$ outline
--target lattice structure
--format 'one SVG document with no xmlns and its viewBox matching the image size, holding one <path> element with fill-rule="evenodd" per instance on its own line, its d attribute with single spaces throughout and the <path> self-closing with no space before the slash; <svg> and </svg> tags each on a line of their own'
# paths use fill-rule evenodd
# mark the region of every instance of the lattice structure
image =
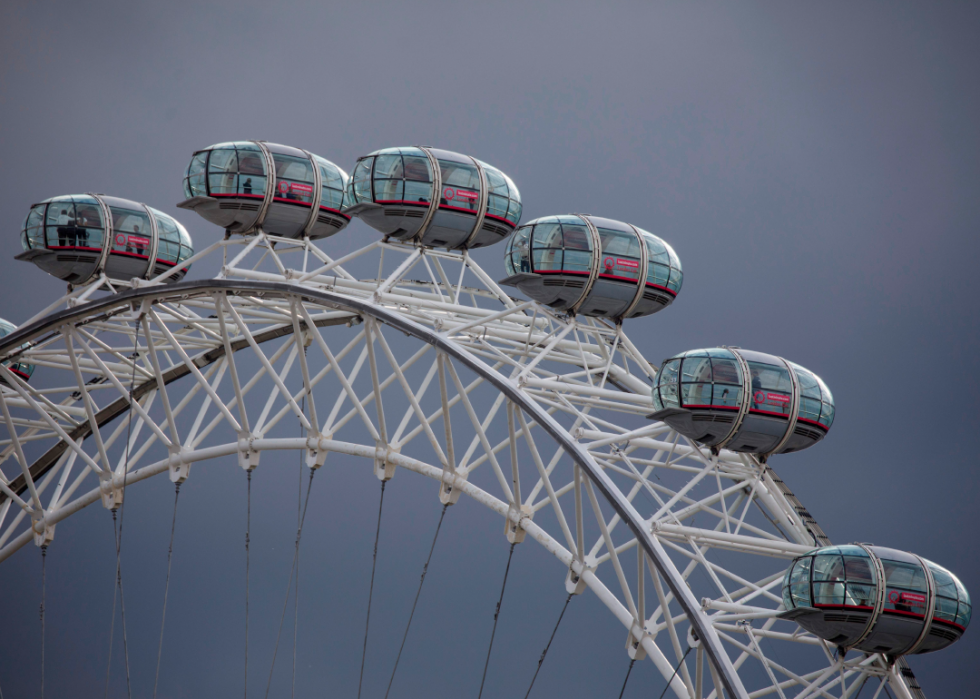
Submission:
<svg viewBox="0 0 980 699">
<path fill-rule="evenodd" d="M 159 474 L 179 483 L 210 459 L 236 454 L 243 469 L 257 468 L 265 451 L 304 449 L 308 466 L 318 469 L 332 453 L 359 457 L 383 480 L 408 471 L 434 480 L 433 507 L 470 497 L 502 516 L 510 542 L 534 541 L 568 567 L 567 593 L 594 593 L 625 628 L 624 640 L 629 657 L 652 661 L 677 697 L 853 697 L 864 687 L 905 697 L 922 696 L 907 665 L 874 655 L 837 656 L 832 645 L 781 619 L 780 582 L 790 558 L 830 542 L 771 466 L 725 450 L 716 456 L 645 416 L 653 410 L 648 390 L 656 371 L 620 327 L 600 320 L 556 314 L 545 306 L 508 297 L 467 252 L 448 252 L 378 241 L 336 260 L 310 241 L 275 238 L 261 233 L 247 238 L 227 236 L 188 262 L 223 256 L 217 279 L 166 284 L 159 278 L 130 287 L 112 282 L 109 295 L 95 293 L 101 282 L 74 290 L 0 342 L 0 358 L 29 362 L 39 367 L 31 384 L 2 367 L 0 465 L 0 562 L 27 543 L 51 543 L 58 523 L 90 504 L 118 507 L 126 488 Z"/>
</svg>

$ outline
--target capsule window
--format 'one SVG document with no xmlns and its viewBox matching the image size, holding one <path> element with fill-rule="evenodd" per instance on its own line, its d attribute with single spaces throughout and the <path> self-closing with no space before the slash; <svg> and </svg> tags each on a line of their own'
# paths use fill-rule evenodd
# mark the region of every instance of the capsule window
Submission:
<svg viewBox="0 0 980 699">
<path fill-rule="evenodd" d="M 760 411 L 788 415 L 792 400 L 792 384 L 787 368 L 759 362 L 748 361 L 748 365 L 751 377 L 752 401 L 751 408 Z"/>
<path fill-rule="evenodd" d="M 149 218 L 145 212 L 114 207 L 110 207 L 113 223 L 113 251 L 146 258 L 150 251 L 152 235 Z"/>
<path fill-rule="evenodd" d="M 811 606 L 810 589 L 810 572 L 812 557 L 799 558 L 790 568 L 784 580 L 783 595 L 784 607 L 788 609 Z"/>
<path fill-rule="evenodd" d="M 513 181 L 504 173 L 491 166 L 481 162 L 488 181 L 490 193 L 489 205 L 493 207 L 493 211 L 488 210 L 488 215 L 492 217 L 503 217 L 512 224 L 516 226 L 520 219 L 522 211 L 519 191 Z"/>
<path fill-rule="evenodd" d="M 731 408 L 740 406 L 742 399 L 742 391 L 740 387 L 720 384 L 713 385 L 713 396 L 712 405 L 719 407 L 727 407 Z"/>
<path fill-rule="evenodd" d="M 660 386 L 661 399 L 664 407 L 679 407 L 677 384 L 668 384 Z"/>
<path fill-rule="evenodd" d="M 790 579 L 790 583 L 793 584 L 805 582 L 809 584 L 809 577 L 812 561 L 812 557 L 806 557 L 798 560 L 793 567 Z"/>
<path fill-rule="evenodd" d="M 600 236 L 602 255 L 602 261 L 599 274 L 635 281 L 639 279 L 640 270 L 639 243 L 635 235 L 601 228 L 597 230 Z"/>
<path fill-rule="evenodd" d="M 882 562 L 884 569 L 886 582 L 889 587 L 896 587 L 900 588 L 924 591 L 927 589 L 925 576 L 921 567 L 915 564 L 894 561 L 884 560 Z"/>
<path fill-rule="evenodd" d="M 667 284 L 668 289 L 672 290 L 675 294 L 679 292 L 681 288 L 683 280 L 683 276 L 681 264 L 679 258 L 671 247 L 667 244 L 663 243 L 668 255 L 670 270 L 670 277 Z"/>
<path fill-rule="evenodd" d="M 925 610 L 927 586 L 924 572 L 919 565 L 895 561 L 881 560 L 885 571 L 886 589 L 885 610 L 923 615 Z"/>
<path fill-rule="evenodd" d="M 688 356 L 683 360 L 682 381 L 687 382 L 710 382 L 713 380 L 711 362 L 707 357 L 696 357 Z"/>
<path fill-rule="evenodd" d="M 733 385 L 741 385 L 741 372 L 738 364 L 732 359 L 712 357 L 713 379 L 716 383 L 721 383 Z"/>
<path fill-rule="evenodd" d="M 837 582 L 813 582 L 813 594 L 814 604 L 819 605 L 843 605 L 845 588 L 844 584 Z"/>
<path fill-rule="evenodd" d="M 664 363 L 658 376 L 658 387 L 663 407 L 679 407 L 677 387 L 677 382 L 680 360 L 674 359 Z"/>
<path fill-rule="evenodd" d="M 375 180 L 382 179 L 404 179 L 404 173 L 402 161 L 402 156 L 399 154 L 383 154 L 376 157 L 374 172 L 374 176 Z"/>
<path fill-rule="evenodd" d="M 662 288 L 666 288 L 670 277 L 670 269 L 665 265 L 650 261 L 648 265 L 647 282 Z"/>
<path fill-rule="evenodd" d="M 402 156 L 396 153 L 378 155 L 375 160 L 373 181 L 374 197 L 375 202 L 396 202 L 404 200 L 404 172 Z"/>
<path fill-rule="evenodd" d="M 490 194 L 488 200 L 488 205 L 487 214 L 495 217 L 505 218 L 507 214 L 507 210 L 509 202 L 507 198 L 494 194 Z"/>
<path fill-rule="evenodd" d="M 97 205 L 93 199 L 88 198 L 76 202 L 76 246 L 101 249 L 103 244 L 104 232 L 101 206 Z"/>
<path fill-rule="evenodd" d="M 563 224 L 563 237 L 565 254 L 563 262 L 565 271 L 582 273 L 587 274 L 591 272 L 592 262 L 592 252 L 591 237 L 587 228 L 583 225 L 573 225 Z"/>
<path fill-rule="evenodd" d="M 440 198 L 440 205 L 475 211 L 478 207 L 480 192 L 480 179 L 478 169 L 474 166 L 461 163 L 439 160 L 442 180 L 442 190 Z"/>
<path fill-rule="evenodd" d="M 841 556 L 834 554 L 823 554 L 815 557 L 813 567 L 813 580 L 844 580 L 844 568 Z"/>
<path fill-rule="evenodd" d="M 403 156 L 404 175 L 406 180 L 416 182 L 431 183 L 430 161 L 426 157 L 412 156 L 406 156 Z"/>
<path fill-rule="evenodd" d="M 681 385 L 681 396 L 682 404 L 686 407 L 706 405 L 711 405 L 711 384 L 699 384 L 690 383 Z"/>
<path fill-rule="evenodd" d="M 232 195 L 260 197 L 264 197 L 267 185 L 267 179 L 264 162 L 261 152 L 254 147 L 246 148 L 249 144 L 223 144 L 210 150 L 207 156 L 207 176 L 208 194 L 212 196 L 228 196 Z M 192 194 L 199 193 L 195 184 L 196 175 L 189 175 L 189 188 Z M 196 166 L 193 159 L 188 173 Z"/>
<path fill-rule="evenodd" d="M 712 402 L 712 380 L 711 361 L 706 357 L 693 357 L 689 356 L 683 360 L 681 376 L 682 381 L 681 394 L 682 401 L 685 406 L 710 406 Z"/>
<path fill-rule="evenodd" d="M 75 214 L 74 205 L 70 200 L 51 202 L 48 207 L 46 224 L 47 230 L 47 243 L 49 247 L 65 247 L 73 245 L 72 234 L 75 223 Z"/>
<path fill-rule="evenodd" d="M 517 230 L 510 244 L 510 254 L 506 256 L 507 270 L 509 275 L 517 274 L 518 272 L 527 273 L 531 272 L 531 268 L 529 263 L 528 246 L 528 240 L 533 227 L 526 226 Z"/>
<path fill-rule="evenodd" d="M 209 166 L 208 184 L 212 194 L 233 194 L 238 193 L 238 162 L 237 151 L 233 149 L 211 150 Z"/>
<path fill-rule="evenodd" d="M 490 166 L 484 165 L 484 171 L 487 179 L 489 192 L 487 214 L 499 218 L 506 218 L 508 213 L 508 208 L 510 203 L 509 194 L 509 187 L 503 173 Z"/>
<path fill-rule="evenodd" d="M 23 241 L 25 249 L 44 247 L 44 229 L 43 229 L 45 205 L 41 204 L 33 207 L 29 213 L 25 221 L 23 231 Z"/>
<path fill-rule="evenodd" d="M 374 197 L 376 202 L 398 202 L 404 200 L 404 181 L 401 179 L 375 179 L 374 184 Z"/>
<path fill-rule="evenodd" d="M 822 403 L 821 410 L 820 423 L 829 429 L 833 422 L 835 413 L 835 406 L 831 392 L 822 379 L 816 377 L 821 390 Z"/>
<path fill-rule="evenodd" d="M 338 211 L 343 207 L 343 190 L 336 188 L 325 186 L 321 186 L 321 199 L 320 204 L 321 208 L 326 208 Z"/>
<path fill-rule="evenodd" d="M 239 146 L 239 173 L 242 175 L 254 175 L 265 176 L 265 162 L 260 151 L 256 148 L 243 149 L 243 147 Z"/>
<path fill-rule="evenodd" d="M 150 209 L 156 223 L 159 236 L 157 259 L 172 264 L 177 264 L 191 257 L 193 253 L 191 242 L 185 231 L 171 218 L 152 208 Z"/>
<path fill-rule="evenodd" d="M 933 576 L 936 588 L 936 594 L 953 599 L 957 599 L 957 594 L 956 587 L 950 574 L 939 568 L 930 566 Z"/>
<path fill-rule="evenodd" d="M 273 198 L 281 201 L 298 202 L 308 204 L 312 203 L 314 177 L 312 164 L 309 159 L 275 153 L 273 157 L 276 170 L 276 191 Z"/>
<path fill-rule="evenodd" d="M 960 602 L 959 604 L 955 623 L 965 627 L 969 625 L 972 613 L 972 609 L 971 605 Z"/>
<path fill-rule="evenodd" d="M 373 201 L 371 189 L 371 172 L 374 160 L 373 155 L 360 160 L 355 167 L 349 184 L 349 188 L 351 204 L 367 201 L 368 202 Z"/>
<path fill-rule="evenodd" d="M 860 584 L 848 582 L 846 588 L 846 595 L 845 604 L 850 606 L 873 607 L 875 603 L 876 589 L 875 585 Z"/>
<path fill-rule="evenodd" d="M 557 223 L 540 223 L 534 227 L 533 241 L 535 248 L 554 248 L 561 249 L 563 246 L 563 239 L 561 226 Z"/>
<path fill-rule="evenodd" d="M 792 585 L 788 588 L 790 592 L 792 602 L 794 607 L 808 607 L 812 605 L 812 602 L 810 594 L 810 587 L 808 583 L 804 584 Z"/>
<path fill-rule="evenodd" d="M 405 201 L 420 202 L 426 204 L 432 201 L 432 179 L 428 158 L 410 155 L 401 155 L 400 177 L 404 177 L 403 193 L 399 197 Z M 375 173 L 375 179 L 382 176 Z M 385 156 L 377 156 L 381 158 Z"/>
<path fill-rule="evenodd" d="M 679 369 L 680 361 L 679 359 L 673 359 L 666 362 L 661 369 L 659 377 L 659 383 L 662 385 L 676 383 Z"/>
<path fill-rule="evenodd" d="M 157 217 L 159 237 L 157 258 L 175 264 L 177 263 L 180 255 L 180 237 L 176 227 L 173 222 Z"/>
<path fill-rule="evenodd" d="M 208 155 L 208 151 L 202 151 L 194 155 L 187 169 L 184 180 L 184 191 L 187 198 L 195 196 L 204 196 L 208 193 L 205 184 L 205 175 L 206 163 Z"/>
<path fill-rule="evenodd" d="M 534 226 L 532 254 L 532 266 L 535 272 L 563 271 L 564 267 L 563 238 L 561 226 L 556 223 L 544 223 Z"/>
<path fill-rule="evenodd" d="M 866 557 L 844 556 L 844 564 L 846 577 L 848 581 L 875 583 L 875 578 L 872 568 L 870 564 L 870 559 Z"/>
</svg>

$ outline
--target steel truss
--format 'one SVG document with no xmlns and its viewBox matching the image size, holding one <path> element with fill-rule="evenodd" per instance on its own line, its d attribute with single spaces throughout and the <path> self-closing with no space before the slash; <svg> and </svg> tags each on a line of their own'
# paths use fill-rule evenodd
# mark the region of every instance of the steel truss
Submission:
<svg viewBox="0 0 980 699">
<path fill-rule="evenodd" d="M 104 279 L 71 292 L 0 342 L 0 356 L 38 365 L 31 385 L 1 366 L 0 562 L 30 541 L 43 546 L 53 540 L 57 524 L 97 500 L 110 509 L 121 504 L 125 488 L 160 474 L 182 483 L 196 463 L 236 454 L 243 469 L 257 468 L 263 451 L 302 449 L 311 468 L 319 468 L 332 453 L 362 458 L 385 481 L 403 469 L 437 481 L 439 504 L 453 504 L 464 494 L 501 515 L 509 542 L 531 538 L 568 567 L 565 594 L 591 590 L 627 629 L 628 656 L 653 662 L 678 698 L 854 697 L 868 681 L 909 699 L 923 697 L 907 665 L 873 654 L 839 658 L 831 645 L 778 617 L 782 574 L 791 558 L 830 541 L 770 466 L 726 450 L 715 456 L 645 415 L 652 411 L 648 388 L 656 371 L 620 327 L 596 319 L 564 316 L 544 306 L 508 297 L 468 253 L 447 252 L 379 241 L 335 260 L 314 244 L 260 234 L 224 238 L 189 261 L 222 256 L 221 273 L 213 280 L 164 284 L 160 278 L 123 284 Z M 359 279 L 347 270 L 377 268 L 377 279 Z M 105 283 L 113 293 L 96 298 L 96 288 Z"/>
</svg>

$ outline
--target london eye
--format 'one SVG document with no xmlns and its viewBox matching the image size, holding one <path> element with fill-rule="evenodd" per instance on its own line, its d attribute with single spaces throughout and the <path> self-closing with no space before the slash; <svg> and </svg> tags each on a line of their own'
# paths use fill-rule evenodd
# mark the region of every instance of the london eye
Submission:
<svg viewBox="0 0 980 699">
<path fill-rule="evenodd" d="M 656 321 L 682 292 L 683 264 L 668 240 L 604 214 L 562 213 L 521 224 L 522 196 L 508 174 L 474 157 L 426 146 L 381 149 L 357 161 L 350 173 L 306 150 L 258 141 L 233 141 L 193 152 L 180 205 L 209 223 L 191 227 L 145 205 L 97 193 L 50 197 L 31 207 L 22 227 L 19 258 L 70 284 L 65 296 L 14 324 L 0 322 L 0 565 L 27 546 L 51 556 L 76 513 L 103 507 L 117 524 L 133 491 L 150 479 L 174 484 L 173 527 L 180 521 L 180 486 L 221 460 L 234 459 L 241 468 L 222 477 L 246 482 L 250 518 L 257 470 L 294 478 L 283 454 L 301 455 L 300 495 L 308 498 L 339 462 L 378 484 L 376 537 L 384 535 L 384 495 L 406 479 L 428 479 L 430 495 L 416 505 L 438 513 L 438 527 L 412 532 L 431 544 L 414 600 L 427 591 L 425 576 L 443 524 L 463 497 L 499 518 L 501 543 L 509 547 L 479 692 L 491 668 L 498 615 L 507 613 L 510 562 L 518 546 L 561 563 L 565 584 L 542 580 L 561 608 L 551 639 L 576 596 L 593 595 L 622 627 L 625 678 L 637 663 L 652 663 L 661 689 L 681 698 L 924 696 L 906 658 L 943 649 L 966 632 L 973 607 L 956 574 L 913 553 L 850 542 L 832 542 L 782 478 L 782 463 L 834 436 L 833 379 L 771 354 L 729 346 L 700 349 L 669 347 L 666 359 L 631 341 L 629 328 Z M 349 642 L 363 647 L 361 679 L 371 641 L 378 634 L 410 635 L 415 603 L 406 623 L 370 619 L 374 577 L 369 590 L 342 603 L 366 607 L 365 629 L 349 630 Z M 266 694 L 263 660 L 249 655 L 249 576 L 244 577 L 242 690 Z M 376 233 L 340 255 L 332 247 L 356 216 Z M 303 549 L 306 507 L 300 507 L 288 584 L 312 553 Z M 114 604 L 123 602 L 122 545 L 116 525 Z M 528 653 L 529 696 L 550 642 Z M 495 280 L 479 261 L 503 253 L 507 278 Z M 205 261 L 220 261 L 214 278 L 194 276 Z M 157 662 L 170 643 L 162 621 Z M 240 556 L 247 572 L 251 554 L 247 539 Z"/>
</svg>

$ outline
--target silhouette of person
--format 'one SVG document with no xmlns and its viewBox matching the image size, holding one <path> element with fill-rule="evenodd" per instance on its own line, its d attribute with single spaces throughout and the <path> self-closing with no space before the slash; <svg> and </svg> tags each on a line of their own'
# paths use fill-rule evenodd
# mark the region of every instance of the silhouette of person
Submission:
<svg viewBox="0 0 980 699">
<path fill-rule="evenodd" d="M 59 238 L 59 246 L 67 246 L 68 242 L 69 232 L 68 227 L 70 219 L 66 209 L 62 209 L 57 220 L 57 230 Z"/>
</svg>

